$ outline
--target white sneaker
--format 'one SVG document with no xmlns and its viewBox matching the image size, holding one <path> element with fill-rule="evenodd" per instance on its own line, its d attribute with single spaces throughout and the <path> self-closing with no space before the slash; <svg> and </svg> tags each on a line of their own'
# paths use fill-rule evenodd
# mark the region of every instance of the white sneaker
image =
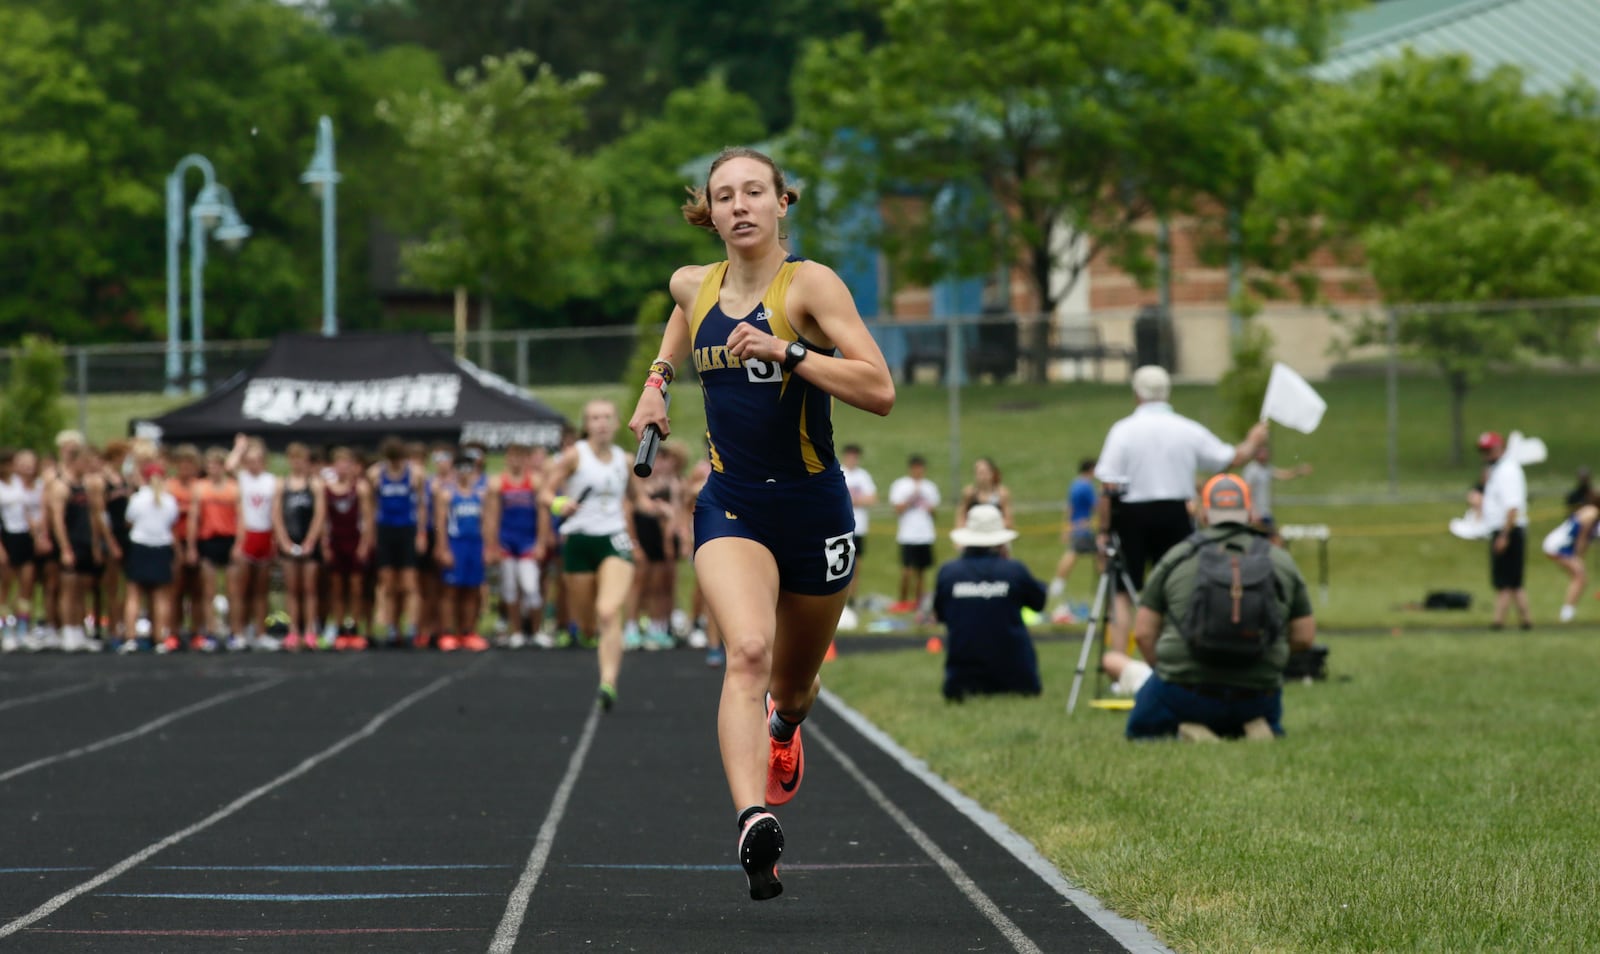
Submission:
<svg viewBox="0 0 1600 954">
<path fill-rule="evenodd" d="M 12 633 L 8 633 L 0 638 L 0 652 L 7 653 L 13 653 L 19 651 L 22 647 L 22 641 Z"/>
<path fill-rule="evenodd" d="M 704 649 L 709 645 L 707 633 L 704 629 L 696 627 L 688 633 L 687 641 L 689 646 L 694 649 Z"/>
<path fill-rule="evenodd" d="M 524 648 L 528 642 L 527 636 L 519 631 L 511 634 L 507 640 L 507 646 L 511 649 L 516 650 Z"/>
<path fill-rule="evenodd" d="M 534 645 L 541 649 L 551 649 L 555 648 L 556 644 L 555 638 L 551 633 L 541 630 L 533 636 L 532 641 Z"/>
<path fill-rule="evenodd" d="M 251 644 L 251 650 L 261 652 L 273 652 L 278 651 L 281 647 L 281 642 L 278 638 L 268 635 L 260 635 L 255 638 Z"/>
<path fill-rule="evenodd" d="M 63 631 L 59 644 L 60 650 L 66 653 L 75 653 L 87 651 L 87 637 L 81 632 L 69 626 Z"/>
<path fill-rule="evenodd" d="M 1559 620 L 1563 623 L 1571 622 L 1575 617 L 1576 610 L 1574 606 L 1570 605 L 1563 605 L 1559 611 Z"/>
</svg>

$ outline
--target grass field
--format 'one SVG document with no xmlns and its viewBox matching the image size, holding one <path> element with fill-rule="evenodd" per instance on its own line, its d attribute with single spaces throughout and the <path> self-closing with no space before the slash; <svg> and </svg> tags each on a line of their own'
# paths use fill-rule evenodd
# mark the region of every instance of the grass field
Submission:
<svg viewBox="0 0 1600 954">
<path fill-rule="evenodd" d="M 1119 912 L 1146 923 L 1178 951 L 1584 951 L 1600 949 L 1600 828 L 1592 807 L 1600 802 L 1600 693 L 1593 676 L 1600 658 L 1600 629 L 1552 624 L 1563 578 L 1534 553 L 1528 575 L 1539 626 L 1530 634 L 1487 634 L 1485 546 L 1451 539 L 1444 522 L 1459 513 L 1474 468 L 1449 466 L 1446 394 L 1438 381 L 1409 378 L 1401 388 L 1400 495 L 1387 495 L 1382 381 L 1342 380 L 1319 385 L 1331 408 L 1317 434 L 1277 434 L 1277 462 L 1311 461 L 1314 475 L 1278 489 L 1280 521 L 1331 526 L 1329 598 L 1316 604 L 1331 655 L 1329 681 L 1286 689 L 1287 739 L 1271 744 L 1131 744 L 1122 739 L 1122 715 L 1082 707 L 1070 718 L 1063 711 L 1079 646 L 1078 629 L 1040 644 L 1046 690 L 1042 698 L 979 700 L 949 707 L 938 698 L 942 656 L 920 652 L 845 652 L 824 671 L 828 685 L 944 776 L 1031 840 L 1066 875 Z M 1078 457 L 1097 453 L 1106 428 L 1132 405 L 1123 386 L 975 387 L 962 393 L 960 470 L 981 454 L 997 458 L 1020 504 L 1018 555 L 1047 576 L 1058 553 L 1058 503 Z M 1531 470 L 1535 542 L 1561 514 L 1560 497 L 1577 465 L 1600 461 L 1600 438 L 1581 412 L 1593 388 L 1584 378 L 1527 375 L 1497 379 L 1480 390 L 1469 407 L 1468 430 L 1521 428 L 1548 441 L 1552 461 Z M 864 444 L 869 468 L 885 491 L 909 452 L 926 453 L 941 484 L 949 473 L 949 395 L 939 387 L 903 387 L 895 413 L 882 420 L 842 407 L 835 420 L 838 440 Z M 891 517 L 879 507 L 862 592 L 892 593 L 895 576 Z M 1478 597 L 1473 611 L 1442 617 L 1404 608 L 1440 588 L 1465 589 Z M 133 400 L 94 400 L 88 429 L 95 439 L 123 433 Z M 1210 389 L 1179 388 L 1175 406 L 1221 431 L 1222 411 Z M 679 388 L 672 414 L 679 435 L 698 435 L 704 420 L 694 388 Z M 541 390 L 541 398 L 573 416 L 593 390 Z M 1091 580 L 1080 572 L 1072 595 L 1087 599 Z M 1300 550 L 1302 566 L 1315 579 L 1314 550 Z M 160 399 L 140 398 L 138 413 L 158 411 Z M 1579 613 L 1600 620 L 1600 605 L 1590 600 Z M 633 395 L 615 388 L 626 416 Z"/>
<path fill-rule="evenodd" d="M 1600 752 L 1591 742 L 1600 724 L 1600 692 L 1592 677 L 1600 632 L 1591 629 L 1502 638 L 1431 633 L 1334 638 L 1328 682 L 1286 688 L 1286 739 L 1273 744 L 1131 744 L 1122 738 L 1123 715 L 1082 707 L 1070 718 L 1064 711 L 1078 646 L 1069 640 L 1040 646 L 1046 694 L 1036 699 L 988 699 L 951 707 L 938 699 L 942 657 L 919 652 L 845 653 L 824 672 L 829 685 L 947 779 L 1026 835 L 1064 874 L 1118 911 L 1148 924 L 1177 951 L 1584 951 L 1600 949 L 1600 861 L 1595 804 L 1600 803 Z"/>
</svg>

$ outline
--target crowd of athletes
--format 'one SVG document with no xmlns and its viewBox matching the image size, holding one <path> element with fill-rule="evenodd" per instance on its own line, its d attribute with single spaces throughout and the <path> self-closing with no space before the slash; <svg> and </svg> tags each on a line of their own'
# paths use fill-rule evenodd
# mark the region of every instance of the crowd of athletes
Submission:
<svg viewBox="0 0 1600 954">
<path fill-rule="evenodd" d="M 7 652 L 360 651 L 378 647 L 452 651 L 593 646 L 563 588 L 560 522 L 568 498 L 547 483 L 551 453 L 542 446 L 510 445 L 496 464 L 482 445 L 425 444 L 389 438 L 372 454 L 350 447 L 315 448 L 293 443 L 276 459 L 260 440 L 240 434 L 230 447 L 162 446 L 143 440 L 113 440 L 98 448 L 71 430 L 57 436 L 53 453 L 0 449 L 0 650 Z M 630 482 L 634 581 L 626 609 L 625 644 L 629 649 L 706 648 L 711 665 L 722 663 L 721 647 L 708 646 L 702 607 L 677 607 L 678 568 L 688 557 L 693 501 L 707 474 L 670 444 L 663 446 L 651 477 Z"/>
</svg>

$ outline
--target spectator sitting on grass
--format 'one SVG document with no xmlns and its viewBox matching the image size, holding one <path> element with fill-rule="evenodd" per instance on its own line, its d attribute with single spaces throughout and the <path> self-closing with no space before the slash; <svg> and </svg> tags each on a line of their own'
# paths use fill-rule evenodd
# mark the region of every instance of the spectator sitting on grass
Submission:
<svg viewBox="0 0 1600 954">
<path fill-rule="evenodd" d="M 1035 648 L 1021 615 L 1023 606 L 1039 612 L 1046 602 L 1046 589 L 1020 561 L 1010 558 L 1007 546 L 1018 534 L 1005 526 L 1001 510 L 990 504 L 978 504 L 968 512 L 965 526 L 950 531 L 951 540 L 962 550 L 960 556 L 940 567 L 937 577 L 933 605 L 936 618 L 947 626 L 947 655 L 943 694 L 948 701 L 961 701 L 968 695 L 1007 693 L 1038 695 L 1042 690 Z"/>
</svg>

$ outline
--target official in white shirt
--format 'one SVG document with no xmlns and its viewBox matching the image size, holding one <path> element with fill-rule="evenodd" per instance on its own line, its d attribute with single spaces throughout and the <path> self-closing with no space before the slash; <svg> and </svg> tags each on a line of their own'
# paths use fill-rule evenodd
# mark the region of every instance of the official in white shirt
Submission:
<svg viewBox="0 0 1600 954">
<path fill-rule="evenodd" d="M 1239 445 L 1228 445 L 1200 423 L 1176 413 L 1169 402 L 1171 386 L 1169 374 L 1160 366 L 1144 365 L 1135 370 L 1130 381 L 1138 404 L 1132 413 L 1111 426 L 1093 474 L 1104 486 L 1097 522 L 1101 551 L 1106 550 L 1113 532 L 1120 545 L 1123 568 L 1135 588 L 1141 588 L 1147 568 L 1194 530 L 1189 504 L 1196 494 L 1197 480 L 1237 467 L 1252 457 L 1269 436 L 1266 421 L 1257 422 Z M 1116 619 L 1108 629 L 1107 648 L 1126 651 L 1131 598 L 1120 590 L 1116 595 Z"/>
<path fill-rule="evenodd" d="M 1525 474 L 1519 461 L 1506 453 L 1506 440 L 1497 432 L 1485 432 L 1476 440 L 1480 456 L 1490 469 L 1483 493 L 1482 512 L 1484 525 L 1492 530 L 1490 557 L 1491 582 L 1495 592 L 1492 629 L 1503 629 L 1509 605 L 1515 603 L 1523 629 L 1531 628 L 1529 605 L 1524 583 L 1528 502 Z"/>
</svg>

